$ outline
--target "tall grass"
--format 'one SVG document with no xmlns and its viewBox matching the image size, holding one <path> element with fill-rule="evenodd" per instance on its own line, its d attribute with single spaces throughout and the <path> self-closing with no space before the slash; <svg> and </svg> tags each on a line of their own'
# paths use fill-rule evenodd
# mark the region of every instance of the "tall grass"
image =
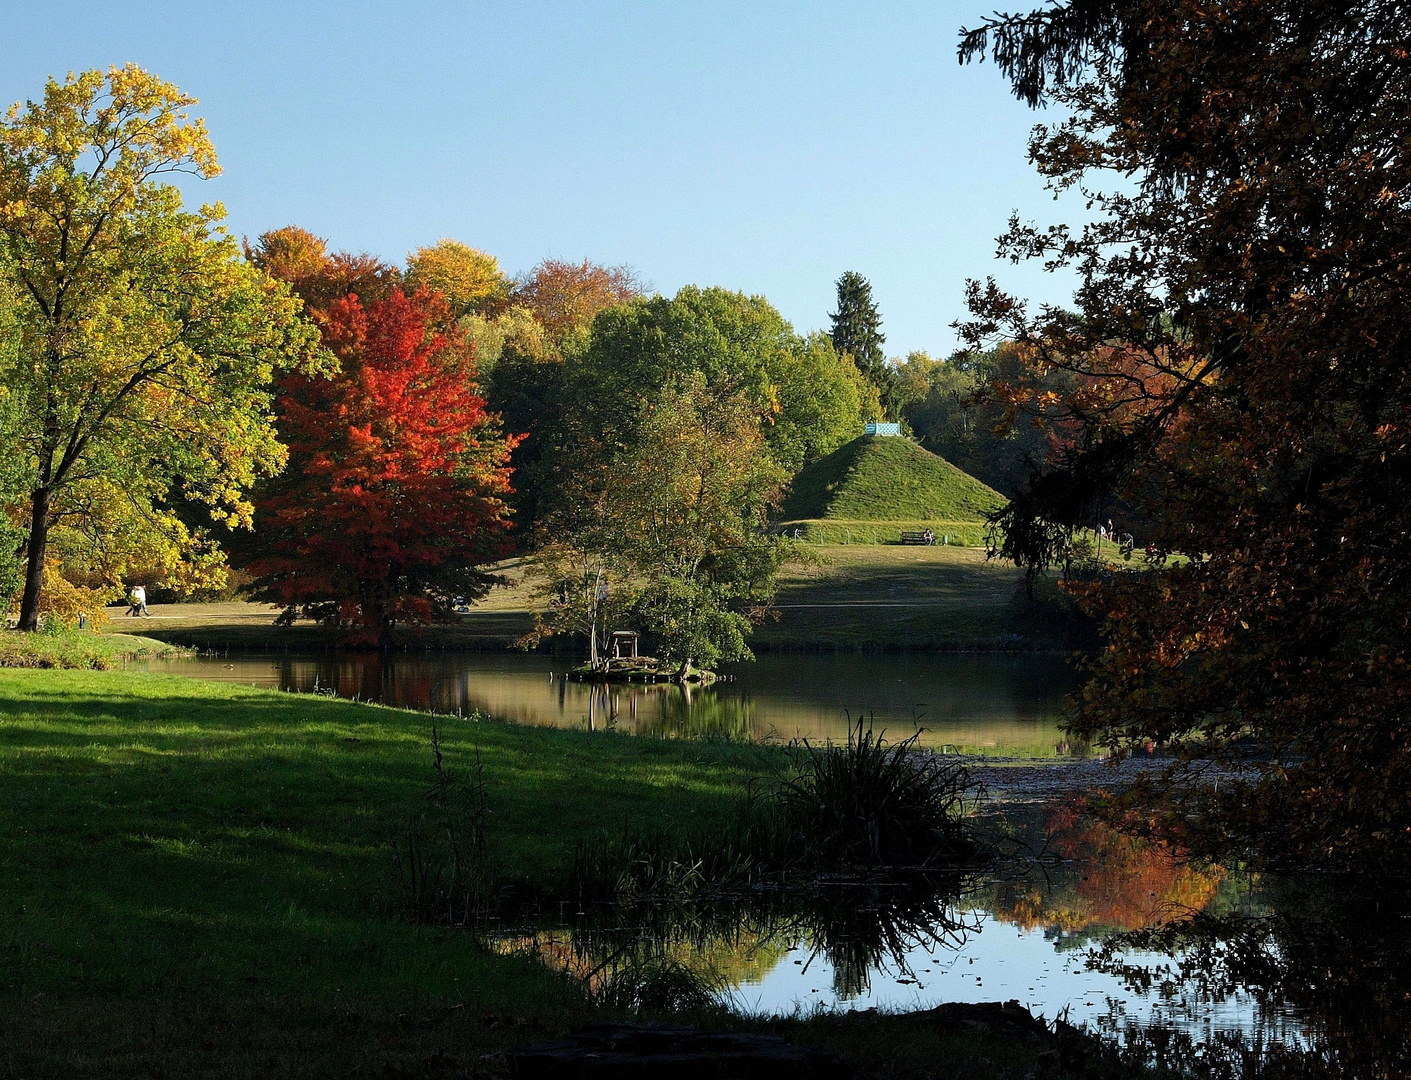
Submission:
<svg viewBox="0 0 1411 1080">
<path fill-rule="evenodd" d="M 400 840 L 393 843 L 393 864 L 402 884 L 407 914 L 417 921 L 453 926 L 466 926 L 487 916 L 494 906 L 494 877 L 487 851 L 486 828 L 488 813 L 483 764 L 477 747 L 469 776 L 463 778 L 445 762 L 438 728 L 433 722 L 431 736 L 433 778 L 420 811 L 411 818 Z"/>
<path fill-rule="evenodd" d="M 965 813 L 979 791 L 964 764 L 927 752 L 918 746 L 920 733 L 891 744 L 860 717 L 850 725 L 848 742 L 817 747 L 804 742 L 795 747 L 795 776 L 784 782 L 777 794 L 784 827 L 797 846 L 799 855 L 818 866 L 919 868 L 954 863 L 971 857 L 977 849 L 966 828 Z"/>
<path fill-rule="evenodd" d="M 791 746 L 791 770 L 744 801 L 732 826 L 701 835 L 635 831 L 626 825 L 621 834 L 579 842 L 569 876 L 569 891 L 581 900 L 701 900 L 744 888 L 798 886 L 832 876 L 959 868 L 975 860 L 980 850 L 968 824 L 968 812 L 980 789 L 963 764 L 919 747 L 919 735 L 890 743 L 861 717 L 851 725 L 846 743 L 817 746 L 804 741 Z"/>
</svg>

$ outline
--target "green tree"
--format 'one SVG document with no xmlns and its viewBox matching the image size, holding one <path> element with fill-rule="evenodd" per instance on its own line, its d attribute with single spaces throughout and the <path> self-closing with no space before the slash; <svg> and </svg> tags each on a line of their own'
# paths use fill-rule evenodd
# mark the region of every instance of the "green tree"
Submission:
<svg viewBox="0 0 1411 1080">
<path fill-rule="evenodd" d="M 859 433 L 861 413 L 876 409 L 876 399 L 849 358 L 837 355 L 825 338 L 802 339 L 766 300 L 723 289 L 686 286 L 671 298 L 657 296 L 602 311 L 594 321 L 590 336 L 581 348 L 567 351 L 558 403 L 546 441 L 544 487 L 549 491 L 580 490 L 567 479 L 593 462 L 599 465 L 639 442 L 639 424 L 667 386 L 698 373 L 715 393 L 739 396 L 751 405 L 771 460 L 791 472 Z"/>
<path fill-rule="evenodd" d="M 883 352 L 885 337 L 881 331 L 881 317 L 868 280 L 854 271 L 847 271 L 837 280 L 837 310 L 829 315 L 832 322 L 831 339 L 837 352 L 851 357 L 861 373 L 877 387 L 885 406 L 889 405 L 892 392 L 892 372 Z"/>
<path fill-rule="evenodd" d="M 775 457 L 792 474 L 861 434 L 863 421 L 881 418 L 881 407 L 875 387 L 859 373 L 850 356 L 836 352 L 828 335 L 815 332 L 774 358 L 769 373 L 776 386 L 778 409 L 767 428 L 767 438 Z"/>
<path fill-rule="evenodd" d="M 659 657 L 677 664 L 680 678 L 688 677 L 694 668 L 747 657 L 750 613 L 768 601 L 786 546 L 763 532 L 767 513 L 778 501 L 785 474 L 766 451 L 754 405 L 743 394 L 714 391 L 700 372 L 673 380 L 645 410 L 634 445 L 621 451 L 603 468 L 604 480 L 579 492 L 577 531 L 563 540 L 561 556 L 552 562 L 548 595 L 557 600 L 541 623 L 541 633 L 562 633 L 603 626 L 603 607 L 610 602 L 620 615 L 629 615 L 653 640 Z"/>
<path fill-rule="evenodd" d="M 317 337 L 287 289 L 243 261 L 236 242 L 220 228 L 220 206 L 183 212 L 180 193 L 163 178 L 178 173 L 213 176 L 218 163 L 202 122 L 187 117 L 194 99 L 134 66 L 48 81 L 42 101 L 14 106 L 0 126 L 0 275 L 10 284 L 18 344 L 0 358 L 0 383 L 9 393 L 7 445 L 20 460 L 29 520 L 20 628 L 36 628 L 51 531 L 59 523 L 102 528 L 104 520 L 148 522 L 148 538 L 178 547 L 183 539 L 167 503 L 174 490 L 207 504 L 212 516 L 226 523 L 249 524 L 250 507 L 243 493 L 258 476 L 278 471 L 285 457 L 269 419 L 272 374 L 313 354 Z"/>
</svg>

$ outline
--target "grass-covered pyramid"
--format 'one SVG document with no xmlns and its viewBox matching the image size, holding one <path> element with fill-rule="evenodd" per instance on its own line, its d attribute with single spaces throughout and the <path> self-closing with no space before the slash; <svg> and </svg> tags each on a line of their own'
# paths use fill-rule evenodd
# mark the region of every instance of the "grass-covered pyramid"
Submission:
<svg viewBox="0 0 1411 1080">
<path fill-rule="evenodd" d="M 941 457 L 904 438 L 862 436 L 805 468 L 795 479 L 780 516 L 785 532 L 795 527 L 817 540 L 867 543 L 899 539 L 901 531 L 916 531 L 929 527 L 940 536 L 951 536 L 956 543 L 979 544 L 986 514 L 1006 501 L 995 491 Z"/>
</svg>

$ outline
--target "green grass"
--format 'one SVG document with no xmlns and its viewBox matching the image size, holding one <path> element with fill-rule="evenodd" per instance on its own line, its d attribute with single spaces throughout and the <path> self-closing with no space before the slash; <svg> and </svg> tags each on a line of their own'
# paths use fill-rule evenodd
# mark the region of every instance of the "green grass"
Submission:
<svg viewBox="0 0 1411 1080">
<path fill-rule="evenodd" d="M 429 716 L 395 709 L 130 672 L 0 670 L 0 995 L 0 1077 L 436 1077 L 504 1074 L 501 1052 L 598 1017 L 574 982 L 526 959 L 483 951 L 466 932 L 420 927 L 400 919 L 388 847 L 429 784 Z M 725 822 L 751 779 L 774 767 L 781 749 L 551 730 L 442 718 L 443 742 L 452 765 L 464 765 L 478 747 L 489 787 L 491 851 L 505 883 L 524 897 L 553 890 L 566 874 L 575 842 L 603 831 L 700 831 Z M 1034 1062 L 992 1040 L 961 1034 L 898 1039 L 885 1022 L 853 1029 L 832 1022 L 754 1021 L 712 1015 L 710 1023 L 775 1030 L 841 1047 L 877 1069 L 919 1058 L 957 1077 L 1002 1060 L 1021 1076 Z"/>
<path fill-rule="evenodd" d="M 0 631 L 0 668 L 48 668 L 105 670 L 121 667 L 125 660 L 137 657 L 160 656 L 179 651 L 170 644 L 147 637 L 115 633 L 100 634 L 89 630 L 64 630 L 23 633 L 16 631 Z"/>
<path fill-rule="evenodd" d="M 1022 574 L 1009 564 L 988 558 L 977 548 L 868 545 L 820 546 L 818 565 L 793 567 L 781 579 L 776 611 L 756 629 L 749 642 L 759 651 L 898 651 L 903 652 L 1062 651 L 1093 646 L 1093 625 L 1076 615 L 1052 586 L 1044 590 L 1049 599 L 1028 600 L 1023 589 Z"/>
<path fill-rule="evenodd" d="M 805 468 L 796 478 L 779 517 L 786 523 L 824 519 L 899 522 L 981 522 L 988 511 L 1003 504 L 1003 498 L 983 483 L 936 455 L 905 438 L 862 436 Z"/>
<path fill-rule="evenodd" d="M 824 518 L 792 520 L 782 525 L 784 534 L 812 543 L 827 545 L 900 545 L 902 532 L 924 532 L 928 527 L 935 533 L 937 546 L 983 547 L 986 539 L 986 523 L 973 521 L 913 520 L 882 521 Z"/>
<path fill-rule="evenodd" d="M 396 1038 L 402 1013 L 416 1020 L 464 1001 L 470 1012 L 505 1011 L 530 1020 L 586 1009 L 571 986 L 527 962 L 482 953 L 465 934 L 416 928 L 397 919 L 388 845 L 428 784 L 430 717 L 405 711 L 158 676 L 111 672 L 2 671 L 0 675 L 0 935 L 0 997 L 105 1013 L 113 1001 L 118 1023 L 142 1028 L 148 1007 L 180 1017 L 213 1014 L 251 1024 L 262 1009 L 293 1010 L 270 1038 L 304 1040 L 346 1064 L 321 1030 L 347 1006 Z M 526 893 L 554 887 L 578 838 L 633 822 L 644 828 L 675 829 L 724 819 L 769 750 L 551 731 L 445 719 L 444 741 L 453 764 L 480 748 L 493 812 L 489 841 L 506 883 Z M 0 1075 L 41 1075 L 38 1056 L 17 1067 L 17 1044 L 38 1053 L 43 1040 L 12 1014 L 0 1023 Z M 375 1040 L 360 1052 L 379 1062 L 390 1059 Z M 117 1053 L 132 1033 L 117 1032 L 104 1053 Z M 431 1051 L 413 1037 L 411 1051 Z"/>
</svg>

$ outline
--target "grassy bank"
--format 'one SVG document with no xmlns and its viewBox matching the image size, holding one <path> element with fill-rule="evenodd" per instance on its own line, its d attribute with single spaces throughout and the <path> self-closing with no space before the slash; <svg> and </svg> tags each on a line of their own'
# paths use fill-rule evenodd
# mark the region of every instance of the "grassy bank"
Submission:
<svg viewBox="0 0 1411 1080">
<path fill-rule="evenodd" d="M 1035 602 L 1025 599 L 1021 574 L 1011 565 L 988 560 L 978 547 L 914 547 L 886 544 L 823 544 L 809 548 L 818 561 L 789 568 L 781 578 L 776 610 L 755 632 L 751 644 L 761 651 L 1062 651 L 1091 645 L 1092 629 L 1050 599 Z M 326 631 L 311 623 L 274 627 L 277 610 L 264 604 L 152 605 L 154 618 L 142 621 L 143 632 L 163 640 L 204 649 L 233 650 L 318 651 L 332 647 Z M 407 630 L 403 640 L 409 649 L 504 651 L 532 627 L 535 595 L 521 563 L 505 568 L 509 586 L 497 588 L 454 625 Z"/>
<path fill-rule="evenodd" d="M 429 785 L 429 716 L 329 699 L 123 672 L 0 671 L 0 914 L 0 1076 L 411 1076 L 499 1075 L 504 1062 L 494 1054 L 597 1017 L 575 984 L 525 959 L 482 951 L 467 933 L 415 926 L 397 916 L 399 884 L 388 849 Z M 547 730 L 447 718 L 442 735 L 451 764 L 464 766 L 478 748 L 488 785 L 490 850 L 503 884 L 525 896 L 560 884 L 577 840 L 606 830 L 700 830 L 725 821 L 751 779 L 776 765 L 777 749 Z M 775 1025 L 799 1038 L 832 1042 L 881 1067 L 901 1054 L 922 1054 L 963 1074 L 980 1060 L 1027 1063 L 992 1040 L 930 1032 L 900 1043 L 880 1026 Z"/>
<path fill-rule="evenodd" d="M 16 1007 L 0 1009 L 0 1075 L 347 1075 L 356 1067 L 378 1076 L 386 1063 L 410 1068 L 441 1045 L 476 1057 L 587 1015 L 587 1006 L 572 984 L 527 961 L 481 952 L 466 933 L 417 928 L 394 916 L 398 887 L 387 848 L 429 784 L 428 716 L 338 701 L 126 673 L 0 671 L 0 878 L 0 994 Z M 449 760 L 462 764 L 476 746 L 484 762 L 492 807 L 490 846 L 508 884 L 524 890 L 552 888 L 579 837 L 634 821 L 665 829 L 727 813 L 740 789 L 761 768 L 757 750 L 450 722 L 444 734 Z"/>
<path fill-rule="evenodd" d="M 53 632 L 23 633 L 16 631 L 0 631 L 0 668 L 26 668 L 108 670 L 121 667 L 128 659 L 169 655 L 179 651 L 174 645 L 148 637 L 119 633 L 98 633 L 88 630 L 65 630 Z"/>
</svg>

